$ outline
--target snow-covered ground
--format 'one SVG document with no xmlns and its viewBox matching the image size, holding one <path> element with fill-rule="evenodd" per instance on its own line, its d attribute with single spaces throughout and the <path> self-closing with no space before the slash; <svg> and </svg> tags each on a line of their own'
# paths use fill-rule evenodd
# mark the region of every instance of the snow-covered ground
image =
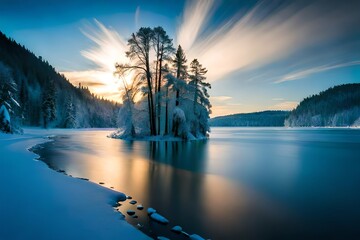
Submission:
<svg viewBox="0 0 360 240">
<path fill-rule="evenodd" d="M 89 182 L 69 177 L 51 170 L 43 162 L 32 160 L 37 156 L 26 149 L 45 141 L 45 136 L 63 133 L 63 130 L 25 129 L 25 135 L 9 135 L 0 133 L 0 239 L 150 239 L 148 237 L 122 219 L 120 214 L 113 209 L 112 205 L 122 194 Z"/>
</svg>

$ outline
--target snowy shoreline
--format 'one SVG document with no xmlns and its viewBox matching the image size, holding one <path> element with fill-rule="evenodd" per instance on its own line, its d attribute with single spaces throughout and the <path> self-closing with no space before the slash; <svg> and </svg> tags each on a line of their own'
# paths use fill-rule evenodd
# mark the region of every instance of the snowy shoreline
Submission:
<svg viewBox="0 0 360 240">
<path fill-rule="evenodd" d="M 77 239 L 81 238 L 92 239 L 148 239 L 150 238 L 125 221 L 113 208 L 119 199 L 123 199 L 126 195 L 87 181 L 79 181 L 75 178 L 68 177 L 55 171 L 50 170 L 47 165 L 40 161 L 33 161 L 37 155 L 27 149 L 48 141 L 47 136 L 51 135 L 64 134 L 63 130 L 26 129 L 24 135 L 9 135 L 0 133 L 0 152 L 1 156 L 0 167 L 0 186 L 2 193 L 0 200 L 0 225 L 0 239 Z"/>
</svg>

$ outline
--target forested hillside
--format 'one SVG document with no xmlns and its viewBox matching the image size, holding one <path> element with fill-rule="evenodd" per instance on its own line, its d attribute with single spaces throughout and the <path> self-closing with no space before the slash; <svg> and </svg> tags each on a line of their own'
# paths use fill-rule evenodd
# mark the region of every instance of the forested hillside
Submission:
<svg viewBox="0 0 360 240">
<path fill-rule="evenodd" d="M 46 61 L 42 57 L 38 57 L 24 47 L 20 45 L 0 32 L 0 108 L 3 104 L 10 114 L 12 125 L 55 127 L 69 128 L 82 127 L 115 127 L 118 108 L 117 104 L 97 97 L 90 93 L 89 89 L 82 87 L 74 87 L 64 76 L 60 74 Z"/>
<path fill-rule="evenodd" d="M 236 114 L 224 116 L 217 117 L 210 119 L 210 126 L 237 126 L 241 127 L 246 126 L 256 127 L 265 126 L 284 126 L 284 121 L 290 112 L 286 111 L 262 111 L 264 112 L 246 113 Z"/>
<path fill-rule="evenodd" d="M 360 84 L 346 84 L 333 87 L 316 95 L 314 95 L 304 99 L 298 106 L 298 107 L 291 112 L 285 123 L 286 126 L 360 126 Z"/>
</svg>

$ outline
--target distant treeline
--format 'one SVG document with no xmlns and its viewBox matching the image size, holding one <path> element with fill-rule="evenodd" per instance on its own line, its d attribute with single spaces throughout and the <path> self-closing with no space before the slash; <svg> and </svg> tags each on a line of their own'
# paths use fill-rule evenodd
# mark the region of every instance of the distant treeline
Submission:
<svg viewBox="0 0 360 240">
<path fill-rule="evenodd" d="M 224 126 L 253 127 L 259 127 L 284 126 L 284 122 L 286 118 L 289 114 L 289 111 L 262 111 L 264 112 L 246 113 L 236 114 L 218 117 L 210 119 L 210 126 Z"/>
<path fill-rule="evenodd" d="M 311 126 L 360 126 L 360 86 L 359 82 L 354 84 L 346 84 L 333 87 L 317 94 L 304 99 L 290 114 L 285 123 L 286 126 L 298 126 L 302 127 Z"/>
<path fill-rule="evenodd" d="M 0 106 L 3 105 L 10 111 L 12 125 L 38 126 L 71 128 L 80 127 L 115 127 L 118 108 L 117 103 L 102 99 L 89 92 L 88 88 L 80 87 L 75 87 L 62 75 L 57 72 L 48 62 L 37 56 L 13 40 L 8 38 L 0 31 Z"/>
</svg>

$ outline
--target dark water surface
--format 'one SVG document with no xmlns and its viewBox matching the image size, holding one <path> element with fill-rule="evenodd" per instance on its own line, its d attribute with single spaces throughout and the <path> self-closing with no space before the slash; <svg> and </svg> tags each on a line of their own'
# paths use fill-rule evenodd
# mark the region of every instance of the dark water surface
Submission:
<svg viewBox="0 0 360 240">
<path fill-rule="evenodd" d="M 131 196 L 145 207 L 144 211 L 137 211 L 138 220 L 126 215 L 127 221 L 135 225 L 139 223 L 144 226 L 142 230 L 153 237 L 161 235 L 174 239 L 186 239 L 169 231 L 172 226 L 180 224 L 187 233 L 195 233 L 210 239 L 360 239 L 360 129 L 297 129 L 275 128 L 212 128 L 211 140 L 195 142 L 152 142 L 138 141 L 130 142 L 106 138 L 110 131 L 70 131 L 45 144 L 38 151 L 42 160 L 55 170 L 64 170 L 67 174 L 77 177 L 87 178 L 94 182 L 104 182 L 106 187 L 112 187 Z M 170 220 L 170 224 L 165 226 L 149 221 L 146 213 L 146 207 L 152 207 Z M 119 209 L 125 214 L 127 209 L 136 209 L 136 205 L 130 205 L 127 200 Z"/>
</svg>

